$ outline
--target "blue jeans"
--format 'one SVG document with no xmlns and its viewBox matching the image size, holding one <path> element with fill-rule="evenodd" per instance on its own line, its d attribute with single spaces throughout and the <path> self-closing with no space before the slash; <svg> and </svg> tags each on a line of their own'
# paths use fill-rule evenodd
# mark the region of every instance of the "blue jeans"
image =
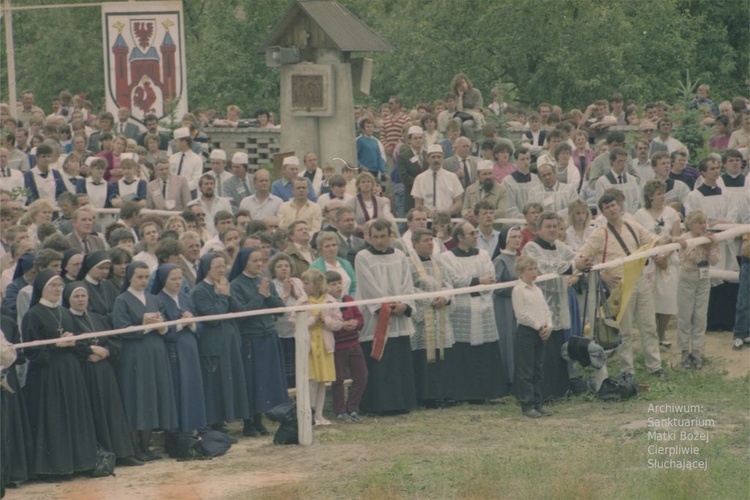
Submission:
<svg viewBox="0 0 750 500">
<path fill-rule="evenodd" d="M 737 299 L 735 324 L 733 333 L 735 338 L 744 339 L 750 337 L 750 259 L 742 257 L 741 264 L 739 286 L 739 290 Z"/>
</svg>

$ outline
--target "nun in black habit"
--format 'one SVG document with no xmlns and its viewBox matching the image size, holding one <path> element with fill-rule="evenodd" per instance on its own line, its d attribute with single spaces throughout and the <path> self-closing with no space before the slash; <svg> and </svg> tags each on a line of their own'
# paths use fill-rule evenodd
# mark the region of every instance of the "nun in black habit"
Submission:
<svg viewBox="0 0 750 500">
<path fill-rule="evenodd" d="M 112 365 L 119 358 L 120 344 L 116 336 L 90 339 L 83 341 L 90 346 L 93 354 L 81 359 L 82 372 L 87 385 L 95 427 L 97 442 L 102 448 L 115 454 L 119 465 L 142 465 L 143 463 L 134 457 L 135 453 L 125 415 L 115 371 Z M 100 315 L 87 311 L 88 301 L 88 290 L 83 282 L 75 281 L 67 284 L 63 293 L 63 306 L 68 308 L 72 315 L 74 326 L 73 334 L 97 332 L 110 329 L 109 322 Z"/>
<path fill-rule="evenodd" d="M 34 265 L 35 256 L 31 253 L 25 253 L 17 261 L 11 283 L 7 286 L 2 303 L 2 313 L 15 318 L 17 317 L 17 298 L 20 290 L 32 283 L 34 278 L 32 273 Z"/>
<path fill-rule="evenodd" d="M 87 254 L 84 259 L 76 280 L 84 283 L 89 293 L 88 310 L 98 314 L 106 318 L 111 328 L 111 320 L 115 301 L 119 294 L 117 287 L 111 282 L 107 278 L 112 265 L 109 252 L 105 250 L 100 250 Z"/>
<path fill-rule="evenodd" d="M 114 302 L 113 321 L 115 329 L 144 325 L 144 330 L 119 335 L 122 345 L 122 355 L 117 367 L 118 380 L 137 460 L 150 461 L 162 458 L 150 452 L 149 443 L 153 429 L 173 430 L 177 428 L 177 419 L 168 353 L 163 338 L 169 331 L 168 327 L 152 328 L 148 326 L 164 321 L 163 307 L 156 297 L 145 291 L 150 273 L 147 264 L 136 260 L 128 266 L 123 284 L 123 291 Z"/>
<path fill-rule="evenodd" d="M 61 272 L 60 274 L 63 280 L 66 285 L 76 280 L 81 268 L 84 255 L 82 251 L 76 248 L 67 249 L 63 254 L 63 258 L 61 262 Z"/>
<path fill-rule="evenodd" d="M 251 413 L 243 367 L 239 336 L 236 321 L 212 321 L 199 323 L 199 349 L 203 379 L 207 423 L 215 429 L 222 429 L 225 422 L 241 419 L 248 419 Z M 201 258 L 195 285 L 190 295 L 198 317 L 236 312 L 242 310 L 231 293 L 229 283 L 226 278 L 226 262 L 220 253 L 210 252 Z"/>
<path fill-rule="evenodd" d="M 201 375 L 196 323 L 174 326 L 164 338 L 169 355 L 180 432 L 187 433 L 207 427 L 203 382 Z M 156 271 L 151 293 L 156 295 L 164 309 L 165 319 L 169 321 L 195 316 L 195 310 L 191 298 L 180 290 L 184 274 L 178 265 L 171 264 L 162 264 Z"/>
<path fill-rule="evenodd" d="M 279 405 L 288 401 L 285 370 L 281 344 L 274 322 L 274 314 L 265 314 L 236 320 L 241 337 L 243 361 L 250 405 L 253 411 L 253 419 L 245 422 L 243 433 L 249 436 L 265 435 L 269 432 L 262 423 L 262 414 Z M 275 308 L 286 306 L 267 276 L 261 276 L 264 268 L 261 250 L 250 247 L 242 249 L 235 260 L 229 276 L 232 296 L 237 303 L 241 311 Z"/>
<path fill-rule="evenodd" d="M 0 389 L 0 468 L 3 486 L 9 486 L 14 483 L 27 481 L 31 476 L 33 461 L 33 441 L 29 425 L 25 394 L 21 389 L 16 371 L 16 366 L 25 363 L 26 359 L 23 353 L 19 351 L 14 363 L 6 368 L 5 379 L 7 386 Z M 0 321 L 5 339 L 12 344 L 20 343 L 20 333 L 15 319 L 3 314 Z"/>
<path fill-rule="evenodd" d="M 50 268 L 38 274 L 34 281 L 30 309 L 23 319 L 22 330 L 25 341 L 60 339 L 57 343 L 24 350 L 30 362 L 25 392 L 32 433 L 35 444 L 33 473 L 37 475 L 67 476 L 74 473 L 94 469 L 97 461 L 97 447 L 94 423 L 86 384 L 81 369 L 81 359 L 94 353 L 87 343 L 64 339 L 74 334 L 75 326 L 71 313 L 59 305 L 64 286 L 62 278 Z"/>
</svg>

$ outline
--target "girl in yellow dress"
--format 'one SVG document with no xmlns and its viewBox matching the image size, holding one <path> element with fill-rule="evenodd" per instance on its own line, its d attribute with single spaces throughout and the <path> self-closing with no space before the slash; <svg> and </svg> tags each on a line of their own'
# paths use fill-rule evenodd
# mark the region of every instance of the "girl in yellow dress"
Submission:
<svg viewBox="0 0 750 500">
<path fill-rule="evenodd" d="M 330 421 L 323 417 L 323 411 L 325 400 L 325 383 L 336 381 L 334 358 L 335 342 L 333 332 L 342 328 L 343 319 L 339 308 L 330 308 L 310 311 L 308 325 L 310 336 L 309 367 L 310 391 L 310 398 L 314 409 L 316 425 L 329 425 Z M 298 300 L 297 305 L 332 303 L 336 303 L 335 299 L 327 294 L 325 275 L 317 269 L 310 269 L 302 274 L 301 278 L 305 295 Z"/>
</svg>

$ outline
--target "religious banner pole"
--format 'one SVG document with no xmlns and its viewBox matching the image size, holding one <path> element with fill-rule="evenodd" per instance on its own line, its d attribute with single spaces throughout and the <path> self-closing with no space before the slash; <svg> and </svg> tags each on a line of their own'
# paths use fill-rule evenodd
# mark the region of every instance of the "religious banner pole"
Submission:
<svg viewBox="0 0 750 500">
<path fill-rule="evenodd" d="M 4 5 L 5 26 L 8 80 L 9 104 L 9 108 L 10 114 L 13 118 L 17 118 L 17 97 L 16 84 L 15 61 L 15 53 L 13 39 L 11 0 L 5 0 Z"/>
</svg>

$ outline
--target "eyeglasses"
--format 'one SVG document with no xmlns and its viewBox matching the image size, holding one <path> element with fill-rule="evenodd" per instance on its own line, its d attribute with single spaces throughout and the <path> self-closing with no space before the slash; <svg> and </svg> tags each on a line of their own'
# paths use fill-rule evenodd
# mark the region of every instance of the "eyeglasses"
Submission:
<svg viewBox="0 0 750 500">
<path fill-rule="evenodd" d="M 655 131 L 655 129 L 644 129 L 643 132 L 646 133 L 654 133 Z"/>
</svg>

